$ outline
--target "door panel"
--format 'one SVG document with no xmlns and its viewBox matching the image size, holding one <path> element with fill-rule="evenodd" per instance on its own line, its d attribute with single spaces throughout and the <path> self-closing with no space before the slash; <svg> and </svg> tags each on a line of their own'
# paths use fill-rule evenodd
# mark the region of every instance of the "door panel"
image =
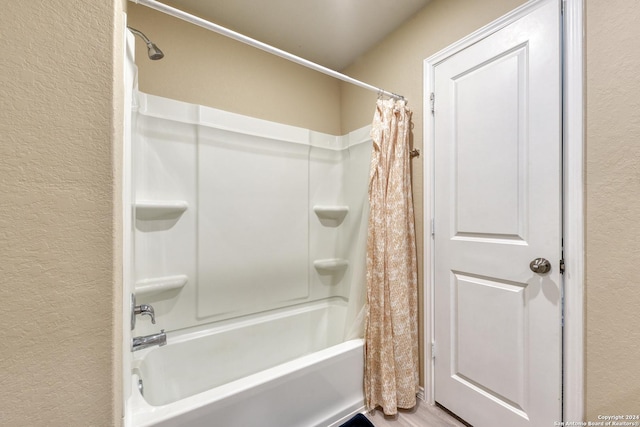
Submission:
<svg viewBox="0 0 640 427">
<path fill-rule="evenodd" d="M 456 365 L 452 369 L 458 381 L 471 384 L 478 388 L 480 392 L 499 399 L 521 409 L 516 402 L 522 402 L 522 393 L 525 381 L 524 376 L 524 312 L 522 303 L 526 284 L 512 283 L 457 273 L 453 273 L 455 306 L 452 310 L 455 315 L 452 326 L 453 336 L 458 339 L 452 343 L 452 359 Z M 486 361 L 490 361 L 501 369 L 500 375 L 493 375 L 492 371 L 487 369 Z M 483 323 L 478 323 L 476 319 L 482 319 Z M 495 330 L 500 330 L 501 334 L 496 334 Z M 484 304 L 477 303 L 484 300 Z"/>
<path fill-rule="evenodd" d="M 525 109 L 522 104 L 525 100 L 520 94 L 525 86 L 523 72 L 526 49 L 519 49 L 516 53 L 503 57 L 494 58 L 477 69 L 452 77 L 451 82 L 455 106 L 453 127 L 457 134 L 453 140 L 456 159 L 453 185 L 456 221 L 455 225 L 455 235 L 461 237 L 522 239 L 525 209 L 523 203 L 526 199 L 526 175 L 522 176 L 526 139 L 519 136 L 519 116 Z M 485 105 L 489 99 L 495 100 L 489 105 Z M 477 122 L 484 119 L 484 123 Z M 484 110 L 483 114 L 477 113 Z"/>
<path fill-rule="evenodd" d="M 561 99 L 559 2 L 552 0 L 543 3 L 526 16 L 445 60 L 435 67 L 435 295 L 435 400 L 476 427 L 501 426 L 516 427 L 550 425 L 561 419 L 561 275 L 559 269 L 561 254 Z M 531 272 L 529 262 L 542 256 L 552 263 L 552 270 L 544 275 Z"/>
</svg>

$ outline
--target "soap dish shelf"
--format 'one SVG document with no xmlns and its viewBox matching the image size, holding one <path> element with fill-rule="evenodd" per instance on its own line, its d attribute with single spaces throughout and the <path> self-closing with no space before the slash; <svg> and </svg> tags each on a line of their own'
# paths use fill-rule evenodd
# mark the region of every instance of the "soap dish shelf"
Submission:
<svg viewBox="0 0 640 427">
<path fill-rule="evenodd" d="M 183 214 L 188 208 L 188 204 L 186 201 L 178 200 L 158 201 L 146 200 L 142 200 L 135 203 L 135 208 L 136 218 L 140 220 L 148 220 L 171 219 L 177 218 Z"/>
<path fill-rule="evenodd" d="M 144 279 L 140 280 L 135 283 L 135 292 L 137 296 L 145 296 L 156 295 L 168 291 L 182 289 L 186 284 L 188 280 L 188 275 L 175 275 L 173 276 L 168 276 Z"/>
<path fill-rule="evenodd" d="M 343 271 L 348 267 L 349 261 L 345 259 L 335 258 L 330 259 L 321 259 L 313 261 L 314 268 L 320 273 L 331 273 Z"/>
<path fill-rule="evenodd" d="M 316 215 L 322 224 L 329 227 L 335 227 L 340 225 L 349 211 L 349 207 L 341 205 L 313 205 L 313 210 Z"/>
</svg>

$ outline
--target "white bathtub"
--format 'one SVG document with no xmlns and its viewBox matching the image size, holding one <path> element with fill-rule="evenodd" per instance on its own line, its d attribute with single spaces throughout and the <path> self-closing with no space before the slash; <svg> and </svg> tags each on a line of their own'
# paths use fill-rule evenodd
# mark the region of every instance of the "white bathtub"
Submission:
<svg viewBox="0 0 640 427">
<path fill-rule="evenodd" d="M 341 343 L 346 307 L 343 301 L 330 300 L 223 324 L 207 330 L 168 334 L 168 345 L 135 352 L 131 401 L 134 426 L 198 426 L 251 427 L 277 426 L 324 427 L 337 425 L 363 409 L 363 340 L 354 340 Z M 143 381 L 144 398 L 137 389 L 140 377 Z"/>
</svg>

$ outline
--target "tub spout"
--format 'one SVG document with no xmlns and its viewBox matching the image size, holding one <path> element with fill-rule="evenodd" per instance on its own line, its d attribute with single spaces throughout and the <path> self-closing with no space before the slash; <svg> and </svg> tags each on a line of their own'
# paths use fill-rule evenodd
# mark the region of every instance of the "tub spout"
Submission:
<svg viewBox="0 0 640 427">
<path fill-rule="evenodd" d="M 145 336 L 133 337 L 132 340 L 132 351 L 137 351 L 149 347 L 157 345 L 162 346 L 166 345 L 166 334 L 163 328 L 160 333 Z"/>
</svg>

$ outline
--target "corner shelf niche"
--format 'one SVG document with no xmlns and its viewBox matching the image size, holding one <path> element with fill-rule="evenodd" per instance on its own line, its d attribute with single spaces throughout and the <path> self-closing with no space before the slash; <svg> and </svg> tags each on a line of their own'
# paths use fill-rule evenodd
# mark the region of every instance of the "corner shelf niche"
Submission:
<svg viewBox="0 0 640 427">
<path fill-rule="evenodd" d="M 349 264 L 348 260 L 344 259 L 336 258 L 330 259 L 321 259 L 313 261 L 314 268 L 320 273 L 329 274 L 343 271 L 347 268 Z"/>
<path fill-rule="evenodd" d="M 136 218 L 140 220 L 153 220 L 174 219 L 180 217 L 188 208 L 188 204 L 186 201 L 176 200 L 161 201 L 145 200 L 141 200 L 135 202 L 135 210 Z"/>
<path fill-rule="evenodd" d="M 168 291 L 182 289 L 186 284 L 189 278 L 185 275 L 176 275 L 172 276 L 168 276 L 144 279 L 140 280 L 135 283 L 135 293 L 137 297 L 142 295 L 147 296 L 159 294 Z"/>
<path fill-rule="evenodd" d="M 336 227 L 340 225 L 349 211 L 349 207 L 341 205 L 314 205 L 313 210 L 322 224 L 323 225 L 329 227 Z"/>
</svg>

